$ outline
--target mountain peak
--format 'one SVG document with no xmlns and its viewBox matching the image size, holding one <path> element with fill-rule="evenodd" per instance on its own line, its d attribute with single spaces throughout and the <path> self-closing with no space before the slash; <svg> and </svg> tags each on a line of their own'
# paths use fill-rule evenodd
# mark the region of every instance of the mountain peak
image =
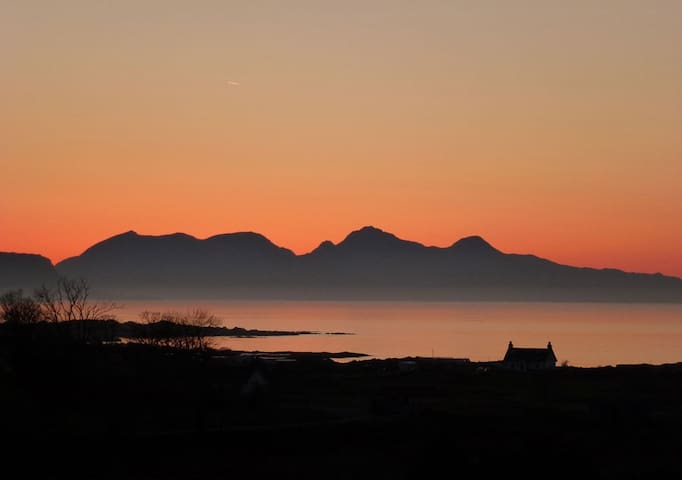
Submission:
<svg viewBox="0 0 682 480">
<path fill-rule="evenodd" d="M 385 250 L 390 250 L 398 248 L 407 248 L 424 247 L 416 242 L 407 241 L 399 238 L 393 234 L 372 226 L 366 226 L 358 230 L 352 232 L 341 242 L 337 246 L 343 249 L 350 248 L 354 250 L 380 251 Z"/>
<path fill-rule="evenodd" d="M 117 239 L 136 238 L 141 236 L 134 230 L 130 230 L 128 231 L 114 235 L 103 240 L 97 243 L 101 243 Z"/>
<path fill-rule="evenodd" d="M 308 255 L 318 255 L 323 254 L 327 252 L 332 252 L 335 250 L 336 246 L 332 241 L 328 240 L 323 240 L 316 248 L 311 251 Z"/>
<path fill-rule="evenodd" d="M 259 233 L 248 231 L 238 232 L 219 234 L 210 237 L 205 240 L 212 241 L 248 241 L 263 242 L 272 243 L 268 238 L 263 235 Z"/>
<path fill-rule="evenodd" d="M 295 255 L 291 250 L 278 246 L 265 236 L 255 232 L 248 231 L 244 232 L 237 232 L 217 235 L 210 237 L 202 242 L 221 248 L 243 248 L 251 250 L 265 250 L 286 252 L 287 255 Z"/>
<path fill-rule="evenodd" d="M 384 246 L 392 244 L 402 243 L 403 241 L 399 239 L 394 235 L 372 226 L 366 226 L 362 228 L 351 232 L 338 246 L 352 245 L 359 246 L 359 245 L 366 246 Z"/>
<path fill-rule="evenodd" d="M 499 252 L 493 246 L 480 236 L 469 236 L 461 239 L 454 243 L 450 248 L 455 250 L 467 252 Z"/>
<path fill-rule="evenodd" d="M 395 235 L 391 234 L 373 226 L 365 226 L 360 229 L 351 232 L 345 239 L 358 238 L 396 238 Z"/>
</svg>

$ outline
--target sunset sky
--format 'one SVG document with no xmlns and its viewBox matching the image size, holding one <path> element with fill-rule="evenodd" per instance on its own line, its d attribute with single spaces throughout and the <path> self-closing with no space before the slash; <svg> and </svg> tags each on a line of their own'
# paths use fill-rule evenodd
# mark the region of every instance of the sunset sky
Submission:
<svg viewBox="0 0 682 480">
<path fill-rule="evenodd" d="M 182 231 L 202 238 L 224 232 L 256 230 L 278 244 L 304 254 L 326 239 L 338 242 L 350 231 L 368 224 L 429 245 L 447 246 L 462 236 L 480 234 L 502 251 L 535 254 L 563 263 L 682 275 L 682 1 L 667 1 L 473 1 L 421 0 L 270 1 L 20 0 L 0 4 L 0 251 L 40 253 L 55 261 L 78 254 L 97 241 L 131 229 L 145 235 Z"/>
</svg>

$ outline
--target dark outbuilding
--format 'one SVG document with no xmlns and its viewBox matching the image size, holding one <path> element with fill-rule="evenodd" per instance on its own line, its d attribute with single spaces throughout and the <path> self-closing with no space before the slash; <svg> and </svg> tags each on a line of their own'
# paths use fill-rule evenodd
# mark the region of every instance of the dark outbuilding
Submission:
<svg viewBox="0 0 682 480">
<path fill-rule="evenodd" d="M 548 343 L 546 348 L 524 348 L 514 347 L 513 343 L 510 341 L 502 364 L 507 368 L 524 371 L 529 370 L 536 370 L 554 368 L 556 365 L 557 359 L 553 350 L 551 342 Z"/>
</svg>

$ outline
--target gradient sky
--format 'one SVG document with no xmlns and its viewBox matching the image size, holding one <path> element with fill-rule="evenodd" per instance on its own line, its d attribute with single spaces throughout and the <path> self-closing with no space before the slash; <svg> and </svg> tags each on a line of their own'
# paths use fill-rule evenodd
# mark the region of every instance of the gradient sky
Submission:
<svg viewBox="0 0 682 480">
<path fill-rule="evenodd" d="M 535 254 L 570 264 L 682 275 L 682 1 L 446 1 L 264 1 L 25 0 L 0 2 L 0 250 L 40 253 L 56 261 L 80 253 L 92 243 L 130 229 L 149 235 L 182 231 L 199 237 L 252 229 L 301 254 L 325 240 L 339 241 L 351 230 L 370 224 L 426 244 L 444 246 L 465 235 L 479 234 L 504 251 Z"/>
</svg>

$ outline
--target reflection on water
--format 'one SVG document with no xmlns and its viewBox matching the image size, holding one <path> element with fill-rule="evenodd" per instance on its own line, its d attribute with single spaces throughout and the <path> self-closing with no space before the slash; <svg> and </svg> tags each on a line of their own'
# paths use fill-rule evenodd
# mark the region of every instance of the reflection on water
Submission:
<svg viewBox="0 0 682 480">
<path fill-rule="evenodd" d="M 566 361 L 575 366 L 615 365 L 621 363 L 647 363 L 656 364 L 682 361 L 682 305 L 633 304 L 522 303 L 392 302 L 206 301 L 202 302 L 177 300 L 160 302 L 138 301 L 127 302 L 118 314 L 120 321 L 136 320 L 142 310 L 183 310 L 196 307 L 206 308 L 219 317 L 224 325 L 267 330 L 309 330 L 323 332 L 349 332 L 355 335 L 322 335 L 246 338 L 219 338 L 215 345 L 236 350 L 358 352 L 381 358 L 413 356 L 465 357 L 475 361 L 497 360 L 502 358 L 510 340 L 519 346 L 544 346 L 551 340 L 559 362 Z"/>
</svg>

